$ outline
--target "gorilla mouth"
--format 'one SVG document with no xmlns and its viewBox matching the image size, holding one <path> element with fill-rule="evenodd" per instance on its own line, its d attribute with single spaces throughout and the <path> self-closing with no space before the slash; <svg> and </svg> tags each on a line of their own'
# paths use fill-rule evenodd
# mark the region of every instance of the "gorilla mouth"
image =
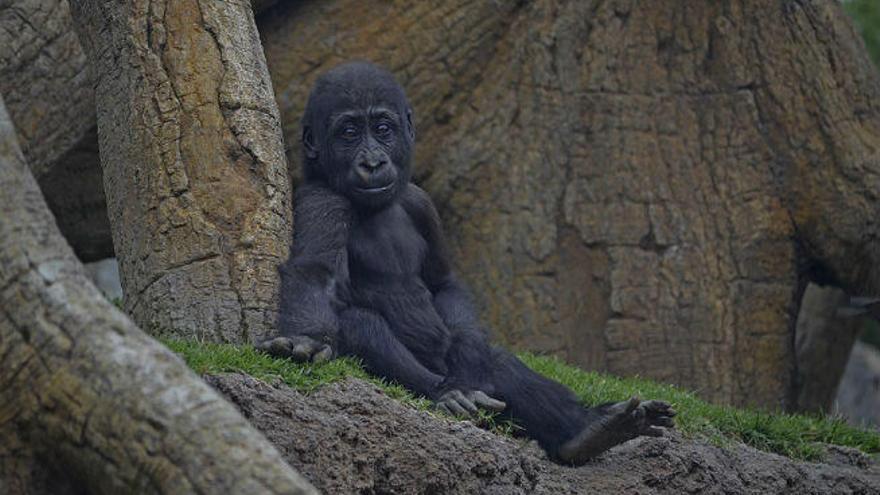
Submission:
<svg viewBox="0 0 880 495">
<path fill-rule="evenodd" d="M 354 188 L 360 193 L 369 194 L 377 194 L 389 191 L 394 185 L 394 181 L 390 183 L 385 185 L 372 187 L 358 187 Z"/>
</svg>

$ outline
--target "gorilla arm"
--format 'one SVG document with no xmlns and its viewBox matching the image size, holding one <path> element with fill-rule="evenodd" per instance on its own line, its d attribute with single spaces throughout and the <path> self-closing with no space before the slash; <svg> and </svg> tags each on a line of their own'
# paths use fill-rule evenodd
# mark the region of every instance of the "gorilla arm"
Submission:
<svg viewBox="0 0 880 495">
<path fill-rule="evenodd" d="M 291 254 L 288 260 L 279 267 L 282 281 L 278 325 L 280 335 L 258 344 L 258 348 L 278 357 L 290 357 L 297 361 L 322 361 L 334 357 L 338 331 L 338 318 L 333 306 L 335 295 L 335 278 L 346 259 L 346 244 L 351 223 L 351 205 L 347 199 L 323 187 L 315 185 L 303 185 L 298 189 L 294 211 L 294 234 Z"/>
<path fill-rule="evenodd" d="M 426 192 L 414 184 L 409 184 L 401 199 L 401 203 L 419 230 L 428 245 L 428 254 L 422 269 L 422 278 L 434 296 L 434 307 L 446 325 L 454 334 L 456 330 L 481 333 L 479 328 L 475 312 L 471 304 L 468 292 L 455 278 L 451 268 L 450 259 L 436 208 Z"/>
<path fill-rule="evenodd" d="M 422 278 L 433 295 L 434 308 L 449 330 L 452 340 L 446 359 L 449 372 L 441 387 L 446 390 L 437 401 L 438 408 L 454 414 L 465 415 L 475 414 L 478 407 L 494 411 L 501 411 L 506 407 L 505 403 L 488 396 L 482 389 L 491 379 L 491 349 L 486 336 L 480 327 L 467 290 L 455 277 L 451 269 L 449 258 L 438 214 L 428 194 L 411 183 L 401 197 L 402 204 L 419 229 L 429 247 L 422 271 Z"/>
</svg>

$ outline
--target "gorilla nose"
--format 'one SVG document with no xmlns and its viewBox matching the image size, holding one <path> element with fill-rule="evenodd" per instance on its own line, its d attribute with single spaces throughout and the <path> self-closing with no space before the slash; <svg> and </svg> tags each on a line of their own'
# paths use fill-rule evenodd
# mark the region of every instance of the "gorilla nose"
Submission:
<svg viewBox="0 0 880 495">
<path fill-rule="evenodd" d="M 387 161 L 383 158 L 369 158 L 364 160 L 360 163 L 360 167 L 370 172 L 374 172 L 379 169 L 386 165 Z"/>
</svg>

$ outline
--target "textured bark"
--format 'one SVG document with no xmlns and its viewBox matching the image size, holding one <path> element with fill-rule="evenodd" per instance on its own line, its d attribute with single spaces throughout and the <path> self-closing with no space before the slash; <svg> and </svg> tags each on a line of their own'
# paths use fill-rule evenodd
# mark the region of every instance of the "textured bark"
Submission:
<svg viewBox="0 0 880 495">
<path fill-rule="evenodd" d="M 273 330 L 277 301 L 277 265 L 287 256 L 290 224 L 289 189 L 278 112 L 249 3 L 212 0 L 167 1 L 163 2 L 72 2 L 75 23 L 95 71 L 99 142 L 110 221 L 125 294 L 125 308 L 148 331 L 239 343 L 257 339 Z"/>
<path fill-rule="evenodd" d="M 387 65 L 401 80 L 414 104 L 418 130 L 416 177 L 437 200 L 462 273 L 479 297 L 486 321 L 506 344 L 559 354 L 582 366 L 680 383 L 720 402 L 794 406 L 795 386 L 794 324 L 806 278 L 833 282 L 848 290 L 877 293 L 877 251 L 880 126 L 878 79 L 861 43 L 836 1 L 623 1 L 445 2 L 441 5 L 405 0 L 387 3 L 338 0 L 294 4 L 260 26 L 289 144 L 296 142 L 307 89 L 317 74 L 343 60 L 363 57 Z"/>
<path fill-rule="evenodd" d="M 104 194 L 97 142 L 94 85 L 85 54 L 74 30 L 67 0 L 0 0 L 0 93 L 4 96 L 28 164 L 36 177 L 62 232 L 81 260 L 90 261 L 113 256 L 113 247 Z M 253 0 L 254 11 L 263 11 L 275 4 L 277 0 Z"/>
<path fill-rule="evenodd" d="M 67 0 L 0 0 L 0 90 L 16 128 L 20 144 L 31 169 L 38 179 L 45 175 L 61 156 L 80 142 L 95 125 L 93 85 L 87 70 L 87 61 L 70 21 L 70 13 Z"/>
<path fill-rule="evenodd" d="M 190 371 L 178 357 L 147 336 L 97 292 L 59 232 L 16 143 L 12 125 L 0 99 L 0 321 L 0 493 L 170 493 L 314 493 L 313 489 L 282 460 L 278 452 L 232 407 Z"/>
<path fill-rule="evenodd" d="M 114 256 L 112 233 L 108 217 L 97 143 L 97 129 L 93 127 L 82 137 L 81 141 L 60 157 L 38 178 L 38 184 L 59 227 L 66 240 L 73 248 L 78 258 L 84 262 L 94 261 Z M 90 114 L 95 110 L 92 106 Z"/>
<path fill-rule="evenodd" d="M 29 165 L 37 180 L 62 231 L 81 259 L 88 261 L 114 255 L 102 184 L 95 129 L 94 93 L 85 55 L 73 29 L 67 0 L 1 0 L 0 5 L 0 89 L 17 130 L 19 141 Z"/>
<path fill-rule="evenodd" d="M 838 316 L 838 310 L 849 303 L 849 297 L 840 289 L 809 284 L 804 293 L 796 328 L 796 358 L 798 374 L 796 386 L 796 408 L 801 411 L 820 412 L 831 412 L 838 387 L 848 362 L 853 345 L 863 325 L 862 318 Z"/>
</svg>

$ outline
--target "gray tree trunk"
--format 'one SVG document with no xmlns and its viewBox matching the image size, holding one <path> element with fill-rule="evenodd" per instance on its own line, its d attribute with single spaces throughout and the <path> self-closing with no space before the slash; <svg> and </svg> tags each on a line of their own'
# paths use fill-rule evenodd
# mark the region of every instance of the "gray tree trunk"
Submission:
<svg viewBox="0 0 880 495">
<path fill-rule="evenodd" d="M 0 493 L 110 493 L 264 493 L 268 494 L 315 493 L 311 486 L 283 461 L 278 452 L 235 409 L 195 375 L 175 355 L 140 331 L 131 321 L 98 293 L 60 234 L 17 145 L 12 125 L 0 98 Z"/>
<path fill-rule="evenodd" d="M 125 307 L 139 325 L 149 331 L 218 341 L 247 342 L 271 332 L 275 321 L 278 284 L 277 265 L 287 256 L 290 224 L 289 187 L 277 107 L 249 2 L 206 0 L 108 2 L 79 0 L 71 2 L 75 25 L 95 73 L 99 140 L 108 211 L 125 294 Z"/>
</svg>

